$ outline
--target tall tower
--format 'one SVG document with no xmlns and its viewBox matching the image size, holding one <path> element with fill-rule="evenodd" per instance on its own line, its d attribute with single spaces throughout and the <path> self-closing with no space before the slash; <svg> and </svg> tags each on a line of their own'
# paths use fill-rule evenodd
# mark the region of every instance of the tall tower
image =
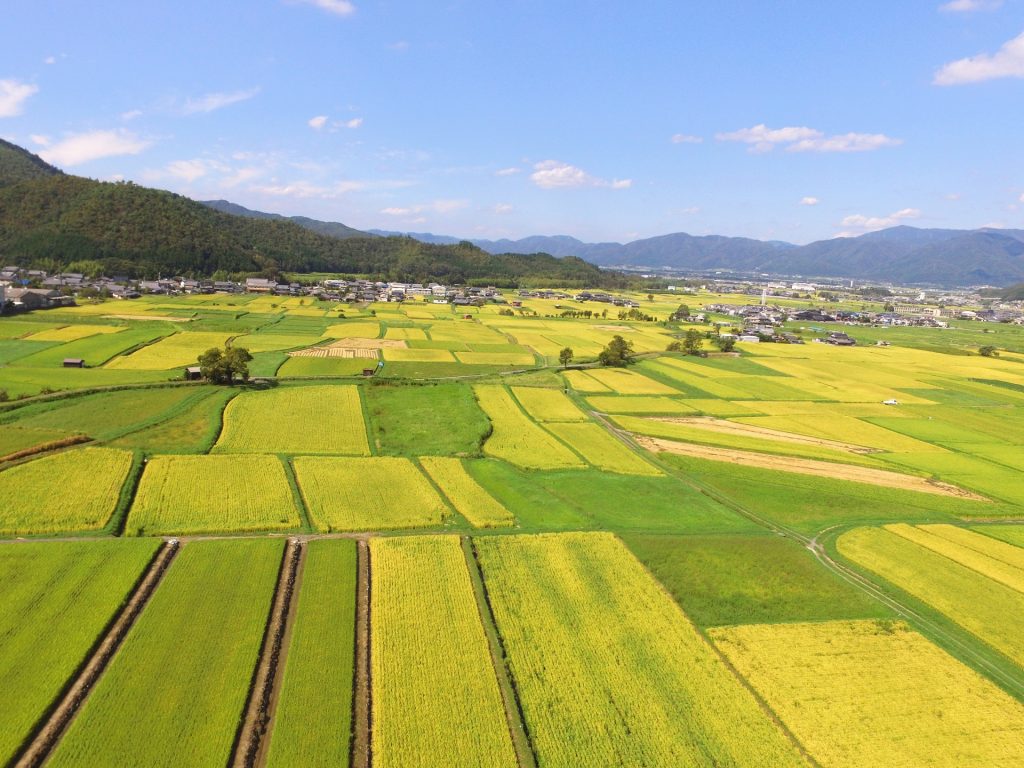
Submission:
<svg viewBox="0 0 1024 768">
<path fill-rule="evenodd" d="M 760 303 L 761 307 L 766 305 L 767 291 L 767 287 L 763 287 Z"/>
</svg>

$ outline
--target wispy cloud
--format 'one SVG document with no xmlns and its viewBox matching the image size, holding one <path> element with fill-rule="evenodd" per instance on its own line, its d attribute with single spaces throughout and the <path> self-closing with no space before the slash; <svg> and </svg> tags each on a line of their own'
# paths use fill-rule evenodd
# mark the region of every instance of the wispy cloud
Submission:
<svg viewBox="0 0 1024 768">
<path fill-rule="evenodd" d="M 44 147 L 48 146 L 51 142 L 50 137 L 40 134 L 31 134 L 29 138 L 34 143 L 39 146 Z"/>
<path fill-rule="evenodd" d="M 257 87 L 241 91 L 209 93 L 200 97 L 187 99 L 182 109 L 184 114 L 209 113 L 227 106 L 251 99 L 258 94 L 260 89 Z"/>
<path fill-rule="evenodd" d="M 846 229 L 834 237 L 851 237 L 896 226 L 907 221 L 916 219 L 921 216 L 921 211 L 913 208 L 905 208 L 885 216 L 867 216 L 860 214 L 855 214 L 844 217 L 839 224 Z"/>
<path fill-rule="evenodd" d="M 1024 32 L 1015 38 L 1007 42 L 994 54 L 984 53 L 947 63 L 936 72 L 933 81 L 934 85 L 947 86 L 974 83 L 1003 78 L 1024 78 Z"/>
<path fill-rule="evenodd" d="M 382 209 L 380 213 L 391 216 L 400 217 L 420 216 L 418 222 L 426 221 L 420 215 L 426 213 L 448 214 L 467 208 L 470 201 L 459 199 L 438 199 L 429 203 L 404 206 L 393 206 Z"/>
<path fill-rule="evenodd" d="M 142 110 L 136 109 L 134 110 L 126 111 L 120 115 L 120 118 L 125 121 L 130 121 L 138 118 L 143 115 Z"/>
<path fill-rule="evenodd" d="M 800 201 L 800 205 L 805 206 L 814 206 L 818 205 L 821 201 L 817 198 L 812 196 L 805 196 Z"/>
<path fill-rule="evenodd" d="M 152 145 L 152 141 L 143 139 L 132 133 L 125 131 L 101 130 L 71 135 L 59 142 L 53 144 L 40 154 L 43 159 L 58 166 L 72 166 L 107 157 L 127 155 L 137 155 Z"/>
<path fill-rule="evenodd" d="M 316 116 L 308 120 L 308 125 L 315 130 L 321 130 L 327 123 L 329 118 L 324 115 L 319 115 L 321 116 Z"/>
<path fill-rule="evenodd" d="M 52 65 L 56 64 L 57 58 L 51 55 L 44 58 L 43 63 L 47 65 Z"/>
<path fill-rule="evenodd" d="M 362 126 L 364 121 L 362 117 L 357 117 L 343 122 L 342 126 L 349 129 L 356 129 Z"/>
<path fill-rule="evenodd" d="M 39 90 L 37 86 L 12 79 L 0 79 L 0 117 L 13 117 L 22 113 L 25 101 Z"/>
<path fill-rule="evenodd" d="M 938 9 L 943 12 L 962 13 L 991 10 L 997 9 L 1003 5 L 1003 0 L 952 0 L 941 5 Z"/>
<path fill-rule="evenodd" d="M 506 214 L 510 213 L 514 210 L 514 206 L 510 204 L 506 203 L 499 203 L 494 205 L 491 210 L 496 214 Z"/>
<path fill-rule="evenodd" d="M 593 176 L 575 166 L 555 160 L 547 160 L 534 164 L 534 171 L 530 176 L 531 181 L 537 186 L 545 189 L 591 187 L 606 187 L 616 189 L 625 189 L 631 187 L 632 179 L 627 179 L 607 181 Z"/>
<path fill-rule="evenodd" d="M 782 146 L 789 152 L 843 153 L 868 151 L 901 144 L 902 140 L 880 134 L 850 133 L 828 136 L 819 130 L 804 126 L 794 126 L 772 129 L 763 124 L 759 124 L 752 127 L 730 132 L 718 133 L 714 136 L 718 141 L 737 142 L 749 145 L 748 151 L 754 153 L 763 153 L 772 151 L 776 146 Z"/>
<path fill-rule="evenodd" d="M 495 175 L 500 176 L 510 176 L 515 175 L 520 173 L 522 169 L 515 167 L 509 167 L 500 169 L 495 172 Z"/>
<path fill-rule="evenodd" d="M 699 144 L 703 142 L 703 138 L 699 136 L 691 135 L 680 133 L 676 133 L 670 138 L 672 144 Z"/>
<path fill-rule="evenodd" d="M 207 164 L 201 160 L 180 160 L 170 163 L 167 167 L 167 173 L 176 178 L 183 180 L 189 184 L 206 175 L 208 171 Z"/>
<path fill-rule="evenodd" d="M 348 0 L 290 0 L 290 2 L 311 5 L 333 14 L 341 16 L 347 16 L 352 14 L 356 11 L 356 6 Z"/>
</svg>

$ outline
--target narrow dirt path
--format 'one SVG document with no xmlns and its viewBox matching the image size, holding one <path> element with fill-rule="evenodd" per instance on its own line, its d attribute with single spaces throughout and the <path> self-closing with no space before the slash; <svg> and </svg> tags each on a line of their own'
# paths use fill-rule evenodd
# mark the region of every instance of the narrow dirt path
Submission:
<svg viewBox="0 0 1024 768">
<path fill-rule="evenodd" d="M 537 768 L 536 756 L 526 728 L 521 706 L 516 688 L 506 663 L 504 646 L 497 628 L 491 608 L 482 573 L 472 540 L 469 536 L 463 536 L 461 542 L 472 584 L 482 624 L 487 638 L 493 666 L 502 698 L 507 721 L 512 742 L 520 768 Z"/>
<path fill-rule="evenodd" d="M 290 539 L 285 549 L 278 582 L 270 615 L 243 722 L 240 730 L 231 764 L 235 768 L 253 768 L 261 751 L 265 746 L 267 727 L 271 717 L 271 706 L 274 701 L 275 684 L 279 681 L 280 663 L 284 637 L 293 597 L 299 564 L 304 548 L 297 539 Z"/>
<path fill-rule="evenodd" d="M 175 540 L 170 540 L 163 545 L 138 583 L 132 594 L 89 659 L 64 694 L 59 703 L 14 765 L 18 768 L 33 768 L 42 764 L 56 746 L 84 702 L 89 692 L 97 682 L 156 588 L 177 552 L 180 544 Z"/>
<path fill-rule="evenodd" d="M 359 539 L 357 546 L 357 584 L 355 634 L 354 675 L 352 717 L 353 730 L 350 768 L 370 768 L 372 761 L 372 702 L 370 640 L 371 626 L 370 622 L 371 570 L 369 543 L 366 539 Z"/>
</svg>

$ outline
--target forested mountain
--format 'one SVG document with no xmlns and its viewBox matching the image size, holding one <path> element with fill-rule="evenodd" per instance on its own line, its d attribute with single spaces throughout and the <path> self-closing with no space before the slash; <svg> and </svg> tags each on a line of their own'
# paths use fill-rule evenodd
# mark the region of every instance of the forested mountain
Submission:
<svg viewBox="0 0 1024 768">
<path fill-rule="evenodd" d="M 301 216 L 288 217 L 274 213 L 268 213 L 252 210 L 225 200 L 215 200 L 211 201 L 199 201 L 204 205 L 224 213 L 252 218 L 290 221 L 320 234 L 338 238 L 363 237 L 371 236 L 371 233 L 363 232 L 338 222 L 327 222 Z M 459 241 L 452 239 L 453 243 Z"/>
<path fill-rule="evenodd" d="M 437 246 L 402 237 L 388 238 L 370 236 L 339 238 L 315 232 L 285 218 L 255 218 L 224 213 L 179 195 L 126 183 L 107 183 L 64 174 L 13 144 L 0 147 L 0 173 L 0 251 L 5 262 L 57 270 L 73 265 L 80 271 L 101 271 L 106 274 L 146 277 L 175 274 L 206 276 L 221 273 L 333 272 L 409 281 L 485 282 L 506 286 L 525 284 L 616 285 L 623 279 L 576 258 L 560 259 L 547 255 L 491 255 L 469 243 Z"/>
</svg>

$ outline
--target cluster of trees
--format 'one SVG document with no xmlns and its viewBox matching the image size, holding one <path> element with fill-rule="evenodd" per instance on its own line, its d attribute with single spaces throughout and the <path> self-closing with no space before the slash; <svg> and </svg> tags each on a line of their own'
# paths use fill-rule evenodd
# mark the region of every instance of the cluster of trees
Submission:
<svg viewBox="0 0 1024 768">
<path fill-rule="evenodd" d="M 242 347 L 233 347 L 229 346 L 223 349 L 214 347 L 209 349 L 197 358 L 202 376 L 212 383 L 232 385 L 236 377 L 243 382 L 247 382 L 249 378 L 248 362 L 253 359 L 248 350 Z"/>
</svg>

